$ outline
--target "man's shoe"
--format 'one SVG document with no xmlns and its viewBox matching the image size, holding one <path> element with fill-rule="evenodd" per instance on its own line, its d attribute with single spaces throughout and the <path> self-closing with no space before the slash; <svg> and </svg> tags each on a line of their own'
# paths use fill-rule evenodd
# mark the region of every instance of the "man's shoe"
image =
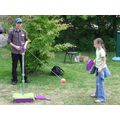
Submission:
<svg viewBox="0 0 120 120">
<path fill-rule="evenodd" d="M 12 85 L 16 85 L 17 83 L 17 81 L 12 81 Z"/>
<path fill-rule="evenodd" d="M 30 83 L 30 81 L 29 80 L 25 80 L 25 83 Z"/>
</svg>

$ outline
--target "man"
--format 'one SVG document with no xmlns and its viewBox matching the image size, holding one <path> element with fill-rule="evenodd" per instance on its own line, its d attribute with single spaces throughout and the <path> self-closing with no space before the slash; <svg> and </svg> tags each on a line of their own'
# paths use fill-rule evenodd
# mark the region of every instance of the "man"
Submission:
<svg viewBox="0 0 120 120">
<path fill-rule="evenodd" d="M 26 44 L 28 39 L 27 38 L 26 32 L 22 29 L 22 20 L 21 18 L 17 18 L 16 21 L 16 28 L 12 29 L 9 33 L 8 38 L 8 43 L 11 45 L 12 49 L 11 53 L 12 61 L 12 79 L 11 81 L 13 85 L 16 85 L 18 81 L 17 77 L 17 73 L 16 68 L 17 70 L 18 59 L 20 62 L 21 70 L 22 72 L 22 62 L 21 47 L 21 43 L 24 42 L 26 46 Z M 26 74 L 26 70 L 24 67 L 25 71 L 25 76 L 24 78 L 26 83 L 30 82 L 29 81 L 28 82 Z"/>
</svg>

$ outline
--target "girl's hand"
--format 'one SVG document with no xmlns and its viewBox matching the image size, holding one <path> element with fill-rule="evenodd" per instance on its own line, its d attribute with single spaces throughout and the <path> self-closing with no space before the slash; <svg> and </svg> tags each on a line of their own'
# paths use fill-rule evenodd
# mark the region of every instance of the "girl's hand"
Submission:
<svg viewBox="0 0 120 120">
<path fill-rule="evenodd" d="M 102 68 L 100 66 L 98 69 L 98 72 L 101 72 Z"/>
</svg>

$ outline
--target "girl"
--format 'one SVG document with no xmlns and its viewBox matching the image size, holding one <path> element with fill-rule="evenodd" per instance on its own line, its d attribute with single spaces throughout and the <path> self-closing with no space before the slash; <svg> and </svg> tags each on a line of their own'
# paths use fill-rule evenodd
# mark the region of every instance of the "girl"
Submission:
<svg viewBox="0 0 120 120">
<path fill-rule="evenodd" d="M 95 94 L 92 94 L 91 97 L 95 97 L 98 98 L 94 101 L 98 103 L 99 103 L 107 101 L 106 100 L 106 98 L 104 88 L 104 79 L 110 75 L 110 73 L 107 67 L 106 62 L 106 52 L 103 41 L 101 38 L 96 38 L 94 41 L 94 46 L 96 50 L 96 59 L 94 60 L 96 68 L 96 90 Z"/>
</svg>

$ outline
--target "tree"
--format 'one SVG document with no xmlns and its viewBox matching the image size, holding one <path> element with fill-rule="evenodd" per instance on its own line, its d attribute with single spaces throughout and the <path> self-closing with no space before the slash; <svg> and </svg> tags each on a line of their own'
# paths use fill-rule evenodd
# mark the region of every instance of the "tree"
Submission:
<svg viewBox="0 0 120 120">
<path fill-rule="evenodd" d="M 25 29 L 27 30 L 29 39 L 31 40 L 31 43 L 29 47 L 29 51 L 36 56 L 41 61 L 36 60 L 28 51 L 27 54 L 27 66 L 29 71 L 31 72 L 36 70 L 40 68 L 43 64 L 47 63 L 47 61 L 50 56 L 52 50 L 53 50 L 52 46 L 54 42 L 55 38 L 59 36 L 59 32 L 68 28 L 69 26 L 66 24 L 61 23 L 61 21 L 59 19 L 51 18 L 51 16 L 24 16 L 25 24 Z"/>
<path fill-rule="evenodd" d="M 106 46 L 107 51 L 114 51 L 115 49 L 115 42 L 117 27 L 119 24 L 118 20 L 119 16 L 116 19 L 116 16 L 110 15 L 88 15 L 84 16 L 78 15 L 71 16 L 67 15 L 69 16 L 62 16 L 65 23 L 69 24 L 70 23 L 71 23 L 73 27 L 68 28 L 66 31 L 61 32 L 59 39 L 60 40 L 56 39 L 56 43 L 61 43 L 68 42 L 76 45 L 78 49 L 78 50 L 83 51 L 90 51 L 94 49 L 92 43 L 93 45 L 93 40 L 97 37 L 101 37 L 104 41 Z M 120 30 L 120 27 L 119 28 Z"/>
</svg>

